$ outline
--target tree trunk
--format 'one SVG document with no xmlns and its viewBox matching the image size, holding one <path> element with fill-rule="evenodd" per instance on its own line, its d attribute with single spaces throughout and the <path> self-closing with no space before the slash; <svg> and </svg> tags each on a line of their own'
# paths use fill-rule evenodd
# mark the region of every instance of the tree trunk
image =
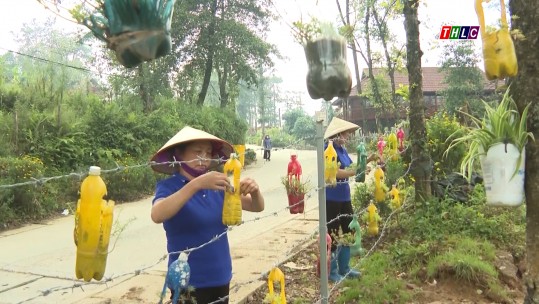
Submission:
<svg viewBox="0 0 539 304">
<path fill-rule="evenodd" d="M 410 114 L 409 112 L 411 146 L 412 150 L 411 172 L 415 180 L 415 192 L 416 200 L 420 201 L 424 201 L 429 198 L 431 194 L 430 180 L 432 163 L 428 154 L 426 138 L 425 113 L 425 105 L 422 90 L 422 73 L 421 62 L 422 52 L 420 47 L 419 34 L 418 5 L 420 0 L 408 0 L 404 2 L 404 15 L 405 19 L 404 23 L 406 32 L 407 42 L 407 65 L 409 82 Z"/>
<path fill-rule="evenodd" d="M 225 62 L 223 69 L 223 71 L 220 76 L 218 80 L 219 80 L 220 100 L 220 107 L 222 108 L 226 108 L 229 102 L 229 95 L 227 92 L 227 88 L 226 90 L 227 85 L 229 69 L 228 65 Z"/>
<path fill-rule="evenodd" d="M 396 94 L 395 71 L 396 65 L 391 58 L 388 48 L 387 41 L 387 37 L 384 35 L 387 30 L 387 20 L 381 20 L 376 9 L 373 3 L 373 16 L 375 20 L 378 30 L 380 34 L 380 38 L 384 51 L 386 59 L 386 63 L 391 84 L 392 100 L 394 107 L 394 113 L 398 113 Z"/>
<path fill-rule="evenodd" d="M 147 113 L 151 112 L 152 106 L 152 98 L 149 93 L 146 84 L 145 74 L 143 64 L 140 64 L 138 68 L 139 77 L 140 81 L 139 90 L 139 95 L 142 100 L 143 106 L 143 113 Z"/>
<path fill-rule="evenodd" d="M 524 35 L 525 39 L 519 39 L 515 41 L 515 48 L 518 61 L 518 73 L 511 85 L 512 94 L 521 112 L 526 105 L 531 104 L 528 115 L 527 126 L 528 130 L 534 134 L 536 141 L 529 142 L 526 147 L 525 185 L 526 201 L 526 269 L 524 276 L 527 293 L 524 303 L 539 303 L 539 169 L 539 103 L 537 103 L 539 76 L 539 31 L 537 25 L 539 18 L 539 2 L 535 0 L 509 1 L 511 16 L 519 16 L 511 21 L 513 29 L 517 29 Z"/>
<path fill-rule="evenodd" d="M 214 38 L 215 34 L 216 19 L 217 4 L 217 0 L 214 0 L 211 5 L 212 20 L 210 22 L 208 29 L 207 44 L 208 42 L 208 51 L 205 68 L 203 81 L 200 93 L 199 92 L 198 98 L 197 105 L 202 106 L 205 100 L 209 86 L 212 72 L 213 68 L 213 60 L 215 48 Z"/>
</svg>

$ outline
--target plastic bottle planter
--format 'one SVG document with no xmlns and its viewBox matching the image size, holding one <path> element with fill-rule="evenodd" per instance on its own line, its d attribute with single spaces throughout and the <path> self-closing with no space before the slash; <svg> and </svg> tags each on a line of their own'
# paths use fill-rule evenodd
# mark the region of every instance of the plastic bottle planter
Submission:
<svg viewBox="0 0 539 304">
<path fill-rule="evenodd" d="M 330 272 L 331 254 L 331 246 L 332 240 L 330 235 L 328 234 L 326 234 L 326 238 L 327 256 L 326 254 L 327 262 L 327 271 L 328 277 Z M 320 264 L 320 256 L 318 256 L 317 261 L 316 270 L 316 274 L 319 278 L 321 273 Z M 319 238 L 318 241 L 320 242 Z"/>
<path fill-rule="evenodd" d="M 325 163 L 325 169 L 324 173 L 326 186 L 331 187 L 335 187 L 337 182 L 336 179 L 337 172 L 339 168 L 339 164 L 337 161 L 337 154 L 332 141 L 329 141 L 327 147 L 324 152 Z"/>
<path fill-rule="evenodd" d="M 361 142 L 357 147 L 356 149 L 357 153 L 357 162 L 358 166 L 356 170 L 356 174 L 355 179 L 356 182 L 365 182 L 365 178 L 367 165 L 367 154 L 365 146 L 363 142 Z"/>
<path fill-rule="evenodd" d="M 385 198 L 386 194 L 384 181 L 385 175 L 383 171 L 380 166 L 377 166 L 374 171 L 375 187 L 374 195 L 376 202 L 380 203 L 385 201 Z"/>
<path fill-rule="evenodd" d="M 228 226 L 239 225 L 242 220 L 242 209 L 240 193 L 240 184 L 241 164 L 236 154 L 235 153 L 231 153 L 230 158 L 226 162 L 224 166 L 224 173 L 228 175 L 228 176 L 232 175 L 232 185 L 229 189 L 225 190 L 224 201 L 222 215 L 222 220 L 223 224 Z"/>
<path fill-rule="evenodd" d="M 485 29 L 484 17 L 482 3 L 485 0 L 475 0 L 475 6 L 476 12 L 479 22 L 482 41 L 483 56 L 484 58 L 485 73 L 488 80 L 501 79 L 508 77 L 512 77 L 516 75 L 518 71 L 518 65 L 513 42 L 509 32 L 508 24 L 507 24 L 504 0 L 500 0 L 501 10 L 501 28 L 495 31 L 487 32 Z"/>
<path fill-rule="evenodd" d="M 114 202 L 110 200 L 106 202 L 103 198 L 107 192 L 106 186 L 100 176 L 100 167 L 92 166 L 89 171 L 89 175 L 84 180 L 81 185 L 80 199 L 77 204 L 75 219 L 74 240 L 77 247 L 76 266 L 76 278 L 83 279 L 88 282 L 93 279 L 100 280 L 104 277 L 108 253 L 108 249 L 113 218 L 113 214 Z"/>
<path fill-rule="evenodd" d="M 351 254 L 356 256 L 361 255 L 363 254 L 364 250 L 361 245 L 362 245 L 361 236 L 361 229 L 360 225 L 358 221 L 357 215 L 354 214 L 352 220 L 349 224 L 349 228 L 354 231 L 354 243 L 350 246 L 351 248 Z"/>
<path fill-rule="evenodd" d="M 285 278 L 283 273 L 279 268 L 275 267 L 270 271 L 270 272 L 268 276 L 268 281 L 269 297 L 271 300 L 270 304 L 286 304 L 285 285 Z M 274 282 L 279 282 L 280 284 L 280 293 L 279 297 L 280 301 L 275 300 L 274 289 Z"/>
<path fill-rule="evenodd" d="M 396 186 L 395 183 L 392 187 L 391 191 L 390 189 L 391 203 L 391 208 L 394 210 L 398 209 L 401 207 L 402 203 L 399 191 Z"/>
<path fill-rule="evenodd" d="M 516 146 L 509 144 L 499 143 L 490 147 L 485 156 L 481 156 L 480 159 L 483 175 L 487 204 L 493 206 L 501 206 L 516 207 L 520 205 L 524 202 L 525 198 L 524 179 L 525 181 L 525 148 L 520 154 Z M 519 155 L 521 156 L 520 164 L 518 161 Z"/>
<path fill-rule="evenodd" d="M 392 133 L 388 135 L 387 142 L 388 147 L 390 156 L 393 161 L 395 161 L 397 160 L 399 156 L 397 144 L 397 137 L 395 133 Z"/>
<path fill-rule="evenodd" d="M 293 214 L 304 213 L 304 200 L 305 194 L 288 194 L 288 201 L 290 209 L 290 213 Z"/>
<path fill-rule="evenodd" d="M 308 92 L 311 98 L 316 99 L 322 98 L 327 101 L 337 97 L 344 98 L 349 96 L 352 84 L 351 74 L 346 62 L 346 43 L 345 39 L 339 36 L 321 38 L 307 42 L 304 48 L 309 70 L 307 76 L 307 86 Z"/>
<path fill-rule="evenodd" d="M 107 47 L 115 51 L 117 58 L 122 65 L 128 68 L 134 67 L 145 61 L 149 61 L 164 56 L 170 52 L 172 43 L 170 35 L 171 21 L 175 0 L 105 0 L 100 10 L 84 20 L 83 24 L 90 29 L 97 38 L 107 43 Z"/>
<path fill-rule="evenodd" d="M 402 128 L 399 128 L 396 133 L 396 134 L 399 144 L 398 150 L 402 153 L 404 150 L 404 142 L 405 134 Z"/>
<path fill-rule="evenodd" d="M 241 163 L 242 168 L 244 168 L 245 164 L 245 156 L 246 146 L 243 144 L 239 144 L 237 145 L 233 145 L 235 151 L 239 157 L 240 165 Z"/>
<path fill-rule="evenodd" d="M 177 260 L 171 263 L 167 271 L 165 282 L 163 288 L 160 299 L 159 304 L 162 304 L 163 299 L 165 296 L 167 287 L 174 291 L 174 298 L 172 299 L 172 303 L 178 303 L 182 291 L 187 289 L 189 284 L 190 276 L 190 267 L 188 263 L 188 255 L 182 251 L 179 256 Z"/>
<path fill-rule="evenodd" d="M 288 201 L 290 209 L 289 209 L 291 214 L 304 213 L 304 192 L 305 190 L 301 182 L 302 169 L 301 165 L 297 159 L 297 155 L 292 154 L 287 169 L 288 180 L 290 192 L 288 194 Z"/>
<path fill-rule="evenodd" d="M 367 224 L 367 234 L 371 236 L 375 236 L 378 235 L 379 231 L 379 226 L 378 224 L 381 219 L 378 213 L 378 210 L 375 205 L 371 202 L 367 208 L 366 218 Z"/>
</svg>

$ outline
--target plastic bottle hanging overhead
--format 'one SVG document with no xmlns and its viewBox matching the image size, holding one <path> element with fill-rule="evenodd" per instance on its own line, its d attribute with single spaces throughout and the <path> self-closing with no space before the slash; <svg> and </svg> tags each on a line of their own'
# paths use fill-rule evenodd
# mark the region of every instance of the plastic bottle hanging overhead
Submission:
<svg viewBox="0 0 539 304">
<path fill-rule="evenodd" d="M 349 96 L 352 85 L 352 80 L 350 71 L 347 64 L 347 43 L 345 38 L 339 35 L 335 27 L 332 23 L 319 21 L 320 20 L 314 19 L 300 27 L 299 31 L 303 38 L 303 45 L 308 67 L 308 71 L 306 79 L 307 89 L 311 98 L 316 99 L 322 98 L 327 101 L 331 100 L 335 97 L 345 98 Z"/>
<path fill-rule="evenodd" d="M 107 43 L 107 47 L 114 51 L 120 63 L 127 68 L 135 67 L 145 61 L 149 61 L 167 55 L 170 51 L 172 46 L 170 33 L 171 27 L 171 22 L 175 0 L 107 0 L 98 1 L 99 5 L 95 7 L 95 11 L 89 16 L 83 18 L 82 23 L 91 30 L 95 37 Z"/>
<path fill-rule="evenodd" d="M 516 76 L 518 69 L 517 59 L 513 42 L 509 31 L 509 27 L 507 21 L 505 5 L 504 0 L 500 0 L 501 14 L 501 28 L 494 31 L 485 29 L 484 11 L 483 10 L 482 2 L 489 2 L 486 0 L 475 0 L 475 6 L 476 12 L 480 26 L 480 30 L 482 41 L 482 46 L 484 61 L 485 72 L 487 79 L 492 80 Z"/>
</svg>

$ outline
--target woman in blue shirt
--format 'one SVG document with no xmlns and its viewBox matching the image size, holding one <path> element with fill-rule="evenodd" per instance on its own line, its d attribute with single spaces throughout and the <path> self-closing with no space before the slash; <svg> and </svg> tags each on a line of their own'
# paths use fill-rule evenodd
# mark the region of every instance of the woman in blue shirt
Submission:
<svg viewBox="0 0 539 304">
<path fill-rule="evenodd" d="M 352 160 L 344 147 L 350 135 L 354 133 L 359 127 L 359 126 L 350 122 L 334 117 L 325 131 L 324 138 L 328 140 L 324 148 L 326 148 L 330 139 L 337 153 L 337 161 L 340 162 L 340 167 L 337 173 L 337 185 L 334 187 L 326 187 L 326 216 L 328 232 L 332 236 L 339 235 L 339 227 L 343 234 L 352 233 L 349 227 L 354 212 L 351 202 L 351 194 L 349 182 L 349 178 L 355 176 L 356 172 L 347 168 L 352 164 Z M 349 264 L 351 255 L 349 246 L 339 246 L 334 242 L 332 242 L 331 255 L 331 264 L 329 276 L 329 280 L 335 282 L 342 280 L 344 275 L 348 278 L 359 278 L 360 272 L 349 267 Z M 372 156 L 368 158 L 367 162 L 372 161 Z"/>
<path fill-rule="evenodd" d="M 181 251 L 203 245 L 228 229 L 222 222 L 222 211 L 224 199 L 224 191 L 231 186 L 226 174 L 209 170 L 214 165 L 220 164 L 215 159 L 226 159 L 233 151 L 232 146 L 227 142 L 206 132 L 186 126 L 167 142 L 151 159 L 158 164 L 152 166 L 153 171 L 173 175 L 157 183 L 151 211 L 151 218 L 156 223 L 162 223 L 167 236 L 167 249 L 169 253 Z M 181 303 L 191 303 L 204 304 L 228 297 L 232 271 L 230 249 L 226 234 L 217 240 L 190 253 L 188 260 L 191 271 L 189 285 L 195 288 L 192 292 L 182 291 L 182 299 L 187 301 Z M 240 182 L 242 210 L 261 212 L 264 208 L 264 199 L 256 182 L 248 177 Z M 168 266 L 178 258 L 179 254 L 169 254 Z M 181 165 L 171 165 L 164 162 L 181 161 Z M 227 299 L 219 303 L 229 303 Z"/>
</svg>

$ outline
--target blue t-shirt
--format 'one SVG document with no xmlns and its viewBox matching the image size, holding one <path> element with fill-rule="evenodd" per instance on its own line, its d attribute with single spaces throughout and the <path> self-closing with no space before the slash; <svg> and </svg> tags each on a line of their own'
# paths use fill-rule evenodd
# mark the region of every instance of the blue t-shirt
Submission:
<svg viewBox="0 0 539 304">
<path fill-rule="evenodd" d="M 167 239 L 167 249 L 169 253 L 197 247 L 209 241 L 224 232 L 227 228 L 222 222 L 222 211 L 224 200 L 224 191 L 202 190 L 194 194 L 178 213 L 163 223 Z M 191 275 L 189 285 L 198 288 L 221 286 L 230 283 L 232 276 L 232 265 L 227 233 L 210 244 L 191 252 L 188 257 Z M 188 183 L 188 179 L 176 172 L 174 175 L 157 183 L 155 197 L 152 204 L 158 199 L 165 198 L 175 193 Z M 168 266 L 177 259 L 179 254 L 169 255 Z"/>
<path fill-rule="evenodd" d="M 348 178 L 342 179 L 337 179 L 337 183 L 336 187 L 330 187 L 326 186 L 326 200 L 331 201 L 343 202 L 347 202 L 351 201 L 350 187 L 348 182 Z M 339 145 L 333 144 L 337 154 L 337 161 L 340 162 L 340 169 L 344 169 L 352 164 L 352 161 L 344 147 Z M 327 147 L 327 142 L 323 148 L 326 149 Z"/>
</svg>

